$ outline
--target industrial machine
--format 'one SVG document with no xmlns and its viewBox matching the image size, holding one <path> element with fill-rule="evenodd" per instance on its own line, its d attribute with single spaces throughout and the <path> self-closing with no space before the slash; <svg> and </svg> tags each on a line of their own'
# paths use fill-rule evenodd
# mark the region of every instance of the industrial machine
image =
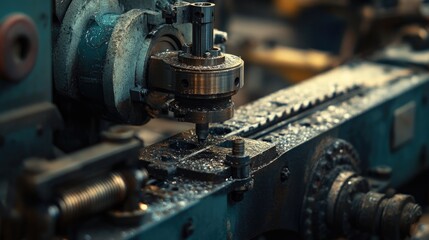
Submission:
<svg viewBox="0 0 429 240">
<path fill-rule="evenodd" d="M 214 30 L 216 4 L 208 2 L 113 0 L 90 0 L 32 1 L 17 0 L 0 2 L 0 239 L 338 239 L 403 239 L 407 238 L 422 239 L 426 236 L 419 224 L 427 199 L 416 202 L 412 192 L 405 194 L 395 191 L 425 172 L 429 165 L 429 76 L 425 58 L 429 53 L 424 46 L 414 51 L 405 41 L 399 46 L 390 46 L 366 59 L 356 59 L 295 86 L 281 90 L 235 110 L 232 98 L 245 84 L 244 61 L 239 57 L 225 52 L 226 33 Z M 195 124 L 195 128 L 147 147 L 133 125 L 143 125 L 153 118 L 168 117 Z M 429 189 L 423 184 L 417 191 L 425 195 Z"/>
</svg>

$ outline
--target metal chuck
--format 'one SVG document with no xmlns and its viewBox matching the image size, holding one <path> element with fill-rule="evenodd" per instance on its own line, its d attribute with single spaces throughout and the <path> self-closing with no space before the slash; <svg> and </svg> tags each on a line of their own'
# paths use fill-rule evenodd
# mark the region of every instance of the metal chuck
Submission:
<svg viewBox="0 0 429 240">
<path fill-rule="evenodd" d="M 209 123 L 223 122 L 233 117 L 234 109 L 234 105 L 231 99 L 244 84 L 243 78 L 244 74 L 244 63 L 241 58 L 233 55 L 222 53 L 220 49 L 213 46 L 213 35 L 214 11 L 215 3 L 200 2 L 186 5 L 186 7 L 180 5 L 180 14 L 184 11 L 188 13 L 190 23 L 192 23 L 193 40 L 193 44 L 184 45 L 182 51 L 169 52 L 169 51 L 157 54 L 152 56 L 149 69 L 150 88 L 169 93 L 174 95 L 174 100 L 170 104 L 170 109 L 179 121 L 191 122 L 196 124 L 196 134 L 198 141 L 203 142 L 209 137 Z"/>
</svg>

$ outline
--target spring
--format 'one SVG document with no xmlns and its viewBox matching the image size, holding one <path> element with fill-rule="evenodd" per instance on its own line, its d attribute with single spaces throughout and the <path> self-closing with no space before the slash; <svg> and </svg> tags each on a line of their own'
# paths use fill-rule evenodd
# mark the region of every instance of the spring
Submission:
<svg viewBox="0 0 429 240">
<path fill-rule="evenodd" d="M 58 201 L 58 206 L 60 210 L 60 221 L 64 223 L 68 222 L 82 216 L 98 212 L 112 206 L 125 199 L 127 192 L 127 184 L 126 179 L 121 173 L 112 173 L 105 177 L 101 177 L 93 180 L 83 186 L 79 186 L 62 192 Z"/>
</svg>

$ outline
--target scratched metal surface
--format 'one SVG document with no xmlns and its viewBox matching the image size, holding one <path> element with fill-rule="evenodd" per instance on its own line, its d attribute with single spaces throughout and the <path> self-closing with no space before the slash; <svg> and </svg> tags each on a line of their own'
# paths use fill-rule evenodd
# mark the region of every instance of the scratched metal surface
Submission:
<svg viewBox="0 0 429 240">
<path fill-rule="evenodd" d="M 262 138 L 265 141 L 274 143 L 280 151 L 286 151 L 303 142 L 323 132 L 336 127 L 356 116 L 363 113 L 369 109 L 373 108 L 382 103 L 397 96 L 404 91 L 419 85 L 427 81 L 427 76 L 422 74 L 423 75 L 414 75 L 404 76 L 398 79 L 394 79 L 385 83 L 388 87 L 373 88 L 370 92 L 364 93 L 364 95 L 356 95 L 342 102 L 328 106 L 322 110 L 317 111 L 305 118 L 289 124 L 283 128 L 268 135 Z"/>
<path fill-rule="evenodd" d="M 249 150 L 251 155 L 257 154 L 261 149 L 266 150 L 274 145 L 279 156 L 321 134 L 346 123 L 350 120 L 389 100 L 394 98 L 412 88 L 429 81 L 427 75 L 419 75 L 413 74 L 406 69 L 364 62 L 344 66 L 290 88 L 284 89 L 241 108 L 237 110 L 234 118 L 222 124 L 213 125 L 212 135 L 206 144 L 198 144 L 192 130 L 185 132 L 165 141 L 142 150 L 141 157 L 142 162 L 161 165 L 166 163 L 161 157 L 167 155 L 173 156 L 169 163 L 179 168 L 185 168 L 206 173 L 227 170 L 224 160 L 228 150 L 221 145 L 235 136 L 257 136 Z M 155 225 L 191 208 L 216 193 L 226 193 L 233 181 L 229 177 L 219 182 L 192 180 L 177 175 L 168 180 L 160 181 L 149 185 L 144 191 L 144 205 L 148 212 L 145 222 L 142 226 L 135 228 L 129 228 L 111 227 L 105 230 L 101 236 L 108 239 L 137 237 L 141 233 L 152 229 Z M 90 225 L 80 237 L 84 239 L 99 238 L 101 233 L 96 231 L 96 227 Z M 257 171 L 276 159 L 274 155 L 269 161 L 253 167 L 252 171 Z M 198 159 L 197 155 L 206 153 L 209 150 L 211 157 Z M 263 134 L 256 133 L 270 130 Z"/>
</svg>

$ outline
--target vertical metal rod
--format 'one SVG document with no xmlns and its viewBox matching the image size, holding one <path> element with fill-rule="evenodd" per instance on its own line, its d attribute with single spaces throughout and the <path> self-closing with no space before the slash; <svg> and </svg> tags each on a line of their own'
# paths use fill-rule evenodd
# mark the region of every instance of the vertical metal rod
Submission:
<svg viewBox="0 0 429 240">
<path fill-rule="evenodd" d="M 243 139 L 237 139 L 233 141 L 232 155 L 237 156 L 243 156 L 245 153 L 245 143 Z"/>
<path fill-rule="evenodd" d="M 192 51 L 192 55 L 202 57 L 206 52 L 210 51 L 213 47 L 213 38 L 214 24 L 213 26 L 214 18 L 214 10 L 215 4 L 206 2 L 201 2 L 197 3 L 192 3 L 192 17 L 191 15 L 193 27 L 192 36 L 193 44 Z"/>
</svg>

